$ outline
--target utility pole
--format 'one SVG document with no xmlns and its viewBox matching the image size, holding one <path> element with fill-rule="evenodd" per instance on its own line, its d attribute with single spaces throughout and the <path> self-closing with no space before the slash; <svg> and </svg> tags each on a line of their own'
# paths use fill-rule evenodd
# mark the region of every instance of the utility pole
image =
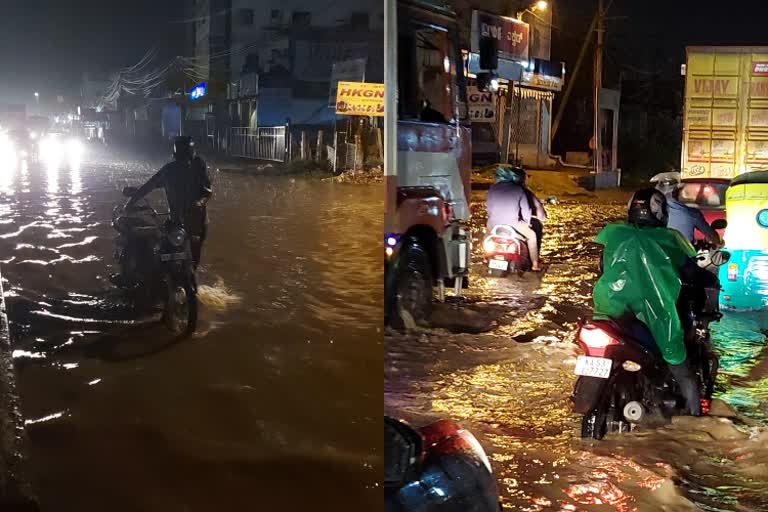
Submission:
<svg viewBox="0 0 768 512">
<path fill-rule="evenodd" d="M 567 80 L 567 84 L 558 108 L 553 124 L 551 138 L 554 139 L 557 132 L 570 96 L 582 65 L 582 63 L 587 53 L 588 48 L 592 39 L 592 34 L 594 33 L 599 16 L 599 12 L 596 12 L 587 31 L 578 57 L 574 67 Z"/>
<path fill-rule="evenodd" d="M 602 69 L 603 41 L 605 29 L 604 20 L 605 13 L 603 0 L 598 0 L 597 42 L 595 47 L 594 66 L 594 95 L 593 99 L 594 105 L 594 125 L 593 129 L 594 149 L 594 162 L 595 170 L 598 174 L 603 171 L 602 166 L 602 149 L 600 127 L 600 107 L 599 103 L 600 91 L 602 87 Z"/>
</svg>

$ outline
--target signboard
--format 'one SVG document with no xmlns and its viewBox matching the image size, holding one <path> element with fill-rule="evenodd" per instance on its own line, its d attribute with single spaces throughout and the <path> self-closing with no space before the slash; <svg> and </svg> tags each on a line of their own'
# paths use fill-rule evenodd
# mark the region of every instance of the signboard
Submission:
<svg viewBox="0 0 768 512">
<path fill-rule="evenodd" d="M 384 116 L 384 84 L 378 83 L 344 82 L 338 82 L 338 87 L 336 101 L 336 113 L 342 115 L 379 116 Z"/>
<path fill-rule="evenodd" d="M 336 105 L 338 82 L 365 82 L 365 73 L 367 62 L 367 58 L 360 58 L 333 63 L 330 83 L 329 106 L 334 109 Z"/>
<path fill-rule="evenodd" d="M 190 94 L 190 99 L 194 101 L 203 97 L 206 95 L 207 91 L 206 83 L 204 82 L 197 85 L 190 91 L 189 96 Z"/>
<path fill-rule="evenodd" d="M 496 102 L 493 93 L 480 91 L 476 86 L 467 86 L 469 117 L 471 122 L 483 122 L 490 123 L 496 121 Z"/>
<path fill-rule="evenodd" d="M 472 14 L 471 35 L 471 52 L 480 54 L 480 40 L 484 38 L 496 39 L 500 58 L 515 61 L 529 59 L 529 25 L 519 20 L 474 10 Z"/>
<path fill-rule="evenodd" d="M 752 75 L 768 75 L 768 62 L 764 61 L 753 61 L 752 66 Z"/>
</svg>

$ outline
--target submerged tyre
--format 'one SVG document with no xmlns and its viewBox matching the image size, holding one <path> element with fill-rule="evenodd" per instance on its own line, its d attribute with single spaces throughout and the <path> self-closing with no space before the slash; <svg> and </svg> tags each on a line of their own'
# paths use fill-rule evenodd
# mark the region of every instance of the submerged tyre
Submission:
<svg viewBox="0 0 768 512">
<path fill-rule="evenodd" d="M 433 277 L 429 255 L 424 248 L 416 244 L 405 246 L 400 252 L 396 268 L 396 292 L 394 314 L 395 326 L 408 327 L 411 323 L 420 324 L 427 324 L 431 316 L 433 293 Z"/>
<path fill-rule="evenodd" d="M 166 305 L 164 318 L 166 324 L 173 334 L 178 335 L 191 335 L 196 329 L 198 314 L 198 303 L 195 286 L 191 279 L 186 279 L 183 281 L 176 279 L 169 275 L 166 279 L 167 289 Z"/>
<path fill-rule="evenodd" d="M 590 439 L 599 440 L 603 439 L 607 432 L 607 416 L 605 410 L 598 407 L 583 415 L 581 425 L 581 437 L 584 439 Z"/>
<path fill-rule="evenodd" d="M 507 276 L 508 272 L 506 271 L 495 269 L 489 269 L 489 276 L 496 278 L 502 278 Z"/>
</svg>

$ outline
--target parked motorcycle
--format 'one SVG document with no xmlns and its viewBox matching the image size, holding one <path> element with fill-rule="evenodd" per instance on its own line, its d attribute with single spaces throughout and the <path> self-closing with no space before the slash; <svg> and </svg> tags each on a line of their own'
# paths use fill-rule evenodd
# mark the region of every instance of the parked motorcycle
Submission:
<svg viewBox="0 0 768 512">
<path fill-rule="evenodd" d="M 444 420 L 416 429 L 404 422 L 385 416 L 385 453 L 384 490 L 385 512 L 497 512 L 501 509 L 496 481 L 489 461 L 482 447 L 471 432 L 450 421 Z"/>
<path fill-rule="evenodd" d="M 646 326 L 634 318 L 593 320 L 579 326 L 576 340 L 586 354 L 578 356 L 575 372 L 578 377 L 572 397 L 574 411 L 582 415 L 581 438 L 601 439 L 609 432 L 628 432 L 638 425 L 668 421 L 673 416 L 683 414 L 685 401 L 676 382 Z M 722 318 L 716 299 L 721 287 L 714 276 L 714 285 L 703 290 L 684 283 L 678 302 L 678 311 L 685 330 L 685 340 L 688 359 L 697 377 L 702 404 L 702 412 L 707 414 L 720 361 L 711 346 L 709 324 Z M 726 252 L 717 251 L 708 256 L 710 264 L 718 267 L 726 263 L 731 256 Z"/>
<path fill-rule="evenodd" d="M 122 205 L 116 207 L 113 212 L 112 224 L 117 233 L 115 258 L 120 268 L 119 274 L 113 276 L 113 283 L 125 290 L 131 291 L 137 300 L 143 300 L 150 304 L 162 304 L 164 320 L 169 329 L 176 335 L 188 335 L 196 330 L 198 310 L 197 287 L 190 238 L 184 228 L 171 220 L 169 214 L 159 214 L 145 199 L 141 199 L 132 206 Z M 134 186 L 123 189 L 123 196 L 132 197 L 137 190 Z"/>
<path fill-rule="evenodd" d="M 511 226 L 507 225 L 494 225 L 482 243 L 485 253 L 485 262 L 492 277 L 504 277 L 513 273 L 522 273 L 531 269 L 531 262 L 526 239 Z"/>
</svg>

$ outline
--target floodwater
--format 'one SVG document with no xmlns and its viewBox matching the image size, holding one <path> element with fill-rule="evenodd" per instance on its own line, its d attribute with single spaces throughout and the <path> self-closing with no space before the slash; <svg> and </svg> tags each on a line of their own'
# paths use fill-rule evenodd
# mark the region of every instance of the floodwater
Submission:
<svg viewBox="0 0 768 512">
<path fill-rule="evenodd" d="M 351 186 L 288 178 L 267 178 L 214 172 L 215 193 L 209 207 L 210 229 L 199 277 L 202 308 L 198 334 L 175 343 L 154 315 L 132 309 L 110 285 L 114 233 L 110 224 L 112 207 L 125 199 L 119 194 L 123 186 L 143 182 L 160 163 L 93 151 L 93 156 L 79 166 L 3 167 L 0 177 L 0 253 L 23 411 L 27 422 L 33 483 L 44 510 L 113 511 L 309 510 L 371 509 L 380 505 L 381 441 L 382 298 L 380 244 L 383 201 L 381 186 Z M 164 203 L 161 191 L 151 201 L 161 211 Z"/>
<path fill-rule="evenodd" d="M 736 409 L 738 417 L 677 418 L 671 426 L 614 436 L 597 443 L 582 441 L 578 434 L 581 419 L 571 412 L 569 396 L 573 388 L 576 347 L 572 342 L 578 319 L 591 313 L 591 288 L 597 276 L 596 252 L 588 243 L 604 224 L 623 216 L 625 205 L 564 203 L 547 207 L 550 218 L 545 230 L 543 257 L 549 267 L 544 275 L 502 279 L 484 278 L 479 250 L 485 217 L 482 195 L 478 194 L 474 215 L 475 251 L 472 287 L 460 307 L 448 304 L 441 309 L 468 311 L 495 322 L 491 331 L 481 335 L 457 334 L 435 329 L 402 335 L 388 332 L 385 338 L 385 412 L 420 425 L 438 418 L 451 418 L 472 430 L 487 450 L 498 479 L 505 509 L 525 511 L 768 511 L 768 356 L 764 331 L 768 325 L 767 319 L 753 314 L 729 314 L 713 328 L 714 343 L 722 358 L 717 396 Z"/>
</svg>

